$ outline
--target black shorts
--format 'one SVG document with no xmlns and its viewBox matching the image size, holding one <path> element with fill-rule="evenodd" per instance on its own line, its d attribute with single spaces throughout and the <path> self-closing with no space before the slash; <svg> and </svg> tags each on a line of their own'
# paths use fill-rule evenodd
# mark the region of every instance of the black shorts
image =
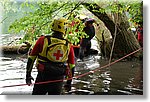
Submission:
<svg viewBox="0 0 150 102">
<path fill-rule="evenodd" d="M 64 76 L 58 76 L 60 77 L 56 76 L 58 77 L 53 77 L 50 75 L 46 75 L 46 74 L 42 72 L 38 72 L 38 73 L 35 83 L 36 83 L 38 84 L 34 84 L 34 86 L 33 90 L 32 95 L 46 95 L 44 94 L 53 95 L 60 95 L 61 94 L 63 81 Z M 53 82 L 50 81 L 55 81 Z M 56 81 L 58 82 L 55 82 Z"/>
</svg>

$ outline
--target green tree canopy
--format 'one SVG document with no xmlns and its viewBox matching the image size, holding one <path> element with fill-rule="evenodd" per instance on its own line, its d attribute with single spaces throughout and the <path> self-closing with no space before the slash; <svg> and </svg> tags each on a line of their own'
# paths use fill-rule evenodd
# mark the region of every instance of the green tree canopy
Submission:
<svg viewBox="0 0 150 102">
<path fill-rule="evenodd" d="M 78 19 L 75 19 L 75 15 L 77 15 L 81 13 L 82 8 L 84 8 L 82 5 L 83 2 L 86 2 L 92 5 L 91 1 L 92 2 L 98 3 L 100 7 L 101 5 L 101 9 L 100 9 L 95 12 L 100 12 L 113 13 L 117 12 L 121 13 L 124 12 L 128 13 L 129 18 L 133 18 L 128 20 L 130 20 L 130 22 L 139 22 L 143 20 L 142 15 L 142 7 L 141 9 L 142 4 L 139 0 L 135 0 L 131 2 L 129 1 L 124 2 L 120 0 L 116 3 L 115 4 L 113 0 L 111 1 L 106 0 L 100 1 L 101 0 L 89 1 L 84 0 L 82 1 L 76 1 L 76 2 L 68 0 L 57 0 L 53 1 L 47 0 L 36 0 L 38 1 L 31 0 L 27 0 L 21 4 L 22 9 L 23 8 L 26 7 L 32 9 L 25 12 L 25 16 L 19 19 L 17 19 L 10 25 L 9 30 L 12 33 L 23 33 L 24 35 L 22 42 L 26 41 L 26 40 L 32 43 L 33 42 L 41 35 L 50 34 L 52 33 L 51 29 L 51 22 L 52 22 L 54 18 L 63 17 L 67 18 L 70 22 L 71 22 Z M 82 31 L 84 26 L 81 21 L 79 23 L 75 25 L 68 29 L 66 38 L 70 40 L 73 43 L 78 43 L 81 36 L 82 37 L 87 37 L 85 33 L 83 32 Z M 10 2 L 10 0 L 3 0 L 5 1 L 0 1 L 1 5 L 4 6 L 5 10 L 7 11 L 14 10 L 9 8 L 13 8 L 14 2 Z M 118 8 L 118 4 L 121 5 L 119 9 Z M 69 34 L 70 32 L 74 35 Z M 78 27 L 78 33 L 77 30 L 76 30 Z"/>
</svg>

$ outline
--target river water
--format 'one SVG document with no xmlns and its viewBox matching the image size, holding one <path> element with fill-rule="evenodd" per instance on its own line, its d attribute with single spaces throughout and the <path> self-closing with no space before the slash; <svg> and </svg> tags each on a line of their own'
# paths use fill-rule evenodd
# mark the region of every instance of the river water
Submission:
<svg viewBox="0 0 150 102">
<path fill-rule="evenodd" d="M 65 90 L 62 91 L 62 94 L 77 95 L 142 95 L 143 93 L 143 72 L 142 61 L 140 61 L 136 59 L 132 59 L 131 61 L 123 60 L 114 64 L 109 67 L 105 68 L 95 71 L 92 73 L 88 73 L 97 68 L 108 64 L 108 60 L 104 59 L 98 54 L 99 55 L 91 55 L 87 57 L 86 57 L 84 62 L 76 62 L 75 76 L 83 75 L 83 74 L 87 73 L 89 74 L 87 74 L 78 78 L 74 78 L 72 84 L 72 90 L 69 92 L 65 92 Z M 25 71 L 27 60 L 27 54 L 21 54 L 15 55 L 17 54 L 11 55 L 13 54 L 9 54 L 5 55 L 1 55 L 0 60 L 0 94 L 4 95 L 17 94 L 22 95 L 31 94 L 33 86 L 22 85 L 22 86 L 5 87 L 3 86 L 7 86 L 25 84 Z M 37 73 L 37 69 L 34 67 L 32 71 L 32 75 L 35 80 Z M 112 60 L 113 61 L 117 59 Z"/>
</svg>

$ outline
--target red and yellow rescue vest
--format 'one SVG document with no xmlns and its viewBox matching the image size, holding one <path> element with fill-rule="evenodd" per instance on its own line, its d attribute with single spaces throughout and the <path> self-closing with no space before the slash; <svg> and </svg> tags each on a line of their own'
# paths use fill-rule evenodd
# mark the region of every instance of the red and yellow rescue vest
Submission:
<svg viewBox="0 0 150 102">
<path fill-rule="evenodd" d="M 68 57 L 70 49 L 70 43 L 68 41 L 64 39 L 60 39 L 49 36 L 45 36 L 44 40 L 43 49 L 41 53 L 39 53 L 38 57 L 38 61 L 46 62 L 50 61 L 55 62 L 66 62 L 68 59 Z"/>
</svg>

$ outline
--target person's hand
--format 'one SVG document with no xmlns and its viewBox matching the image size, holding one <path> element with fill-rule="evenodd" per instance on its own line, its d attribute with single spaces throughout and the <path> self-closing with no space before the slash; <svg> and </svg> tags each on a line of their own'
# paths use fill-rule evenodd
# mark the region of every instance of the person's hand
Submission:
<svg viewBox="0 0 150 102">
<path fill-rule="evenodd" d="M 34 81 L 34 78 L 30 75 L 26 75 L 26 85 L 27 83 L 29 87 L 32 83 L 31 79 L 32 80 Z"/>
</svg>

